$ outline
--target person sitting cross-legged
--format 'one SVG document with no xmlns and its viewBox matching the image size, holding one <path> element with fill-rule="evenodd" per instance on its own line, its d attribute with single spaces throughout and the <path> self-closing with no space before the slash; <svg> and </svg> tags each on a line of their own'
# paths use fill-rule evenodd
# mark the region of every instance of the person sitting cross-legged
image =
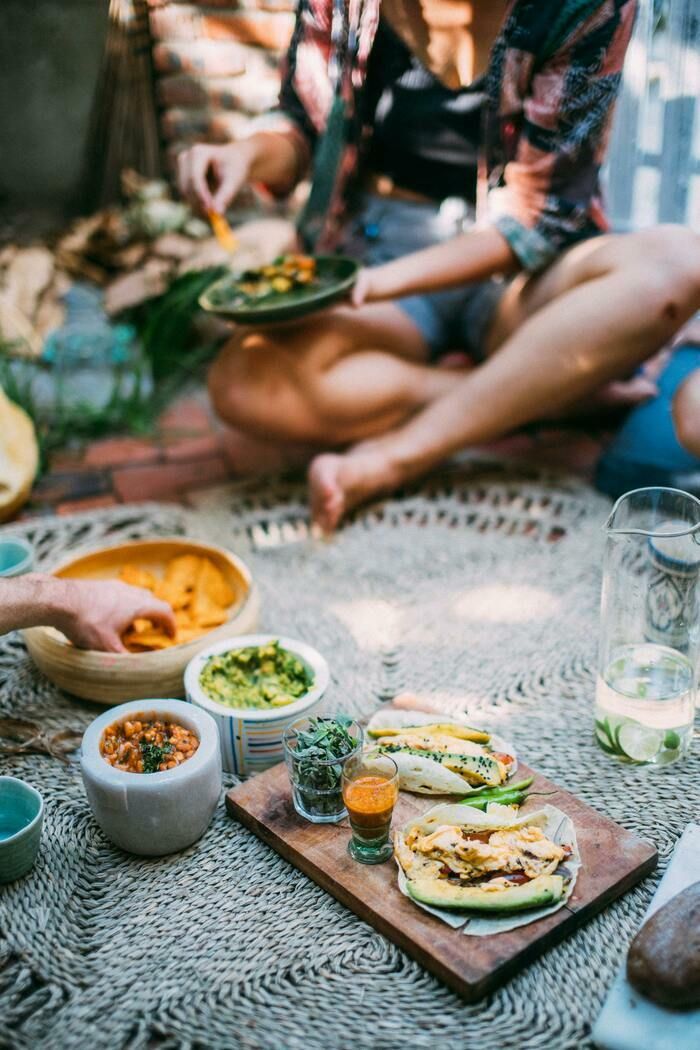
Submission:
<svg viewBox="0 0 700 1050">
<path fill-rule="evenodd" d="M 364 262 L 351 301 L 292 323 L 237 331 L 211 368 L 209 387 L 214 407 L 231 429 L 228 448 L 235 467 L 256 471 L 309 461 L 310 499 L 315 520 L 327 531 L 336 527 L 349 508 L 421 475 L 460 449 L 491 441 L 528 422 L 564 413 L 612 381 L 623 378 L 668 342 L 700 305 L 700 237 L 687 228 L 669 225 L 622 236 L 610 235 L 601 200 L 599 174 L 635 11 L 635 0 L 540 0 L 478 0 L 447 5 L 431 0 L 371 0 L 352 6 L 339 0 L 301 0 L 284 73 L 279 107 L 249 139 L 225 146 L 196 145 L 178 159 L 182 192 L 200 207 L 223 211 L 246 182 L 261 182 L 282 196 L 311 170 L 313 187 L 298 224 L 305 247 L 354 254 Z M 478 170 L 486 173 L 484 206 L 476 216 Z M 477 367 L 461 368 L 455 351 L 468 351 Z"/>
</svg>

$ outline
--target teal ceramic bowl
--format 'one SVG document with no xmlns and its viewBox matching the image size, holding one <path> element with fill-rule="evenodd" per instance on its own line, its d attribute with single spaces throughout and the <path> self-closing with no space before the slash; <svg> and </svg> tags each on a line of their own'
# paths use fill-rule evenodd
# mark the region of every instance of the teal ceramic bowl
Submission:
<svg viewBox="0 0 700 1050">
<path fill-rule="evenodd" d="M 31 545 L 24 540 L 17 537 L 0 539 L 0 577 L 14 577 L 31 571 L 34 565 L 34 551 Z"/>
<path fill-rule="evenodd" d="M 32 786 L 17 778 L 9 776 L 0 776 L 0 883 L 7 883 L 20 878 L 32 868 L 39 849 L 42 829 L 44 805 L 41 795 Z"/>
</svg>

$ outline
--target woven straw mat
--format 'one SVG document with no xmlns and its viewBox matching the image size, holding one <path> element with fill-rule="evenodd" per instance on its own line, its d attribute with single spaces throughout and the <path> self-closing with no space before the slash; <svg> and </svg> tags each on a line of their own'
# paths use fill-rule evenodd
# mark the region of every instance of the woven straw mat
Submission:
<svg viewBox="0 0 700 1050">
<path fill-rule="evenodd" d="M 636 887 L 489 997 L 470 1006 L 226 815 L 222 799 L 213 824 L 200 842 L 179 855 L 153 861 L 129 857 L 111 846 L 91 818 L 78 769 L 43 756 L 0 758 L 2 769 L 35 783 L 46 799 L 45 831 L 38 863 L 29 876 L 3 889 L 0 899 L 0 1046 L 15 1048 L 263 1048 L 267 1050 L 392 1050 L 397 1046 L 527 1050 L 587 1047 L 591 1025 L 655 888 L 659 874 Z M 234 486 L 204 498 L 195 512 L 144 505 L 61 519 L 39 519 L 12 529 L 35 543 L 43 566 L 82 548 L 139 537 L 184 533 L 228 545 L 248 561 L 262 589 L 262 628 L 305 639 L 329 657 L 333 670 L 327 710 L 366 716 L 401 690 L 427 691 L 469 711 L 480 722 L 515 742 L 524 760 L 659 847 L 662 871 L 679 834 L 700 808 L 699 749 L 679 767 L 650 771 L 614 764 L 592 741 L 592 707 L 605 500 L 571 479 L 492 468 L 487 476 L 468 466 L 358 515 L 329 543 L 309 536 L 303 490 L 293 486 Z M 36 718 L 49 727 L 86 726 L 99 709 L 59 693 L 33 670 L 18 634 L 0 639 L 0 713 Z"/>
</svg>

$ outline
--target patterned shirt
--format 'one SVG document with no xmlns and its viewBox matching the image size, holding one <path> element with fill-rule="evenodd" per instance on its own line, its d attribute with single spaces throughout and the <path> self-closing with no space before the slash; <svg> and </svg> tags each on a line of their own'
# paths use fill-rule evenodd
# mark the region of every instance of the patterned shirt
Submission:
<svg viewBox="0 0 700 1050">
<path fill-rule="evenodd" d="M 569 245 L 608 229 L 600 193 L 599 172 L 606 147 L 614 104 L 620 86 L 623 61 L 634 23 L 636 0 L 510 0 L 500 33 L 493 46 L 486 78 L 486 99 L 481 149 L 482 214 L 499 229 L 524 269 L 540 271 Z M 362 102 L 368 63 L 379 21 L 381 0 L 300 0 L 295 28 L 284 66 L 279 107 L 265 118 L 265 125 L 286 135 L 296 147 L 300 177 L 312 169 L 312 191 L 299 225 L 307 243 L 320 248 L 331 248 L 344 220 L 351 191 L 357 180 L 371 132 Z"/>
</svg>

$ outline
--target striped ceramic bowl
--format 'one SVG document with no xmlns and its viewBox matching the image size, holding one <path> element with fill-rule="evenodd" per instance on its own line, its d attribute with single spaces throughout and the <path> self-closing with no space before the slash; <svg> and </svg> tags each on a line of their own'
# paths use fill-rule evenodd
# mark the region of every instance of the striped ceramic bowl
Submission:
<svg viewBox="0 0 700 1050">
<path fill-rule="evenodd" d="M 185 674 L 186 699 L 210 713 L 218 724 L 223 767 L 225 771 L 246 775 L 260 772 L 282 761 L 284 756 L 282 739 L 285 729 L 302 715 L 309 715 L 320 705 L 329 682 L 329 670 L 327 662 L 319 652 L 305 643 L 283 636 L 272 634 L 255 634 L 231 637 L 202 650 L 188 664 Z M 265 645 L 277 640 L 280 646 L 300 659 L 313 674 L 313 687 L 300 698 L 282 708 L 267 711 L 255 709 L 233 708 L 211 699 L 200 685 L 200 674 L 209 657 L 250 647 Z"/>
</svg>

